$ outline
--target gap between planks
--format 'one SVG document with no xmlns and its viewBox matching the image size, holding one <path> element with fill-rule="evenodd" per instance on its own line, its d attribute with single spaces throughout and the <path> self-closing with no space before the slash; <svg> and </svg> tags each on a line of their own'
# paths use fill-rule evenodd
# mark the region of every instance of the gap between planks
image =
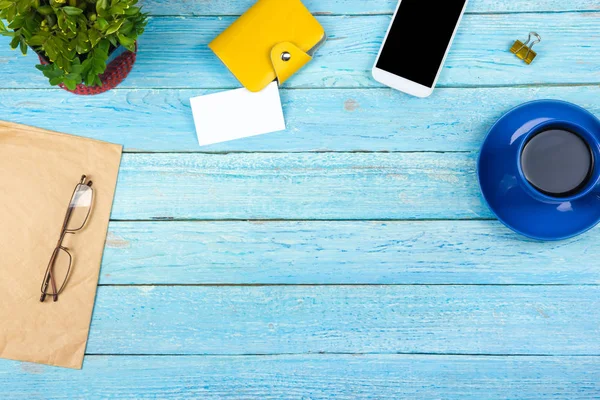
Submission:
<svg viewBox="0 0 600 400">
<path fill-rule="evenodd" d="M 463 154 L 477 154 L 479 151 L 467 150 L 443 151 L 435 150 L 427 151 L 417 150 L 419 151 L 403 150 L 394 151 L 376 150 L 360 150 L 344 151 L 326 150 L 304 151 L 247 151 L 243 150 L 225 151 L 192 151 L 153 151 L 130 149 L 124 149 L 122 153 L 133 154 L 155 154 L 159 155 L 176 154 L 218 155 L 249 154 L 281 155 L 282 154 L 380 154 Z"/>
<path fill-rule="evenodd" d="M 207 354 L 197 353 L 179 354 L 175 353 L 171 354 L 119 353 L 85 353 L 85 357 L 175 357 L 179 358 L 190 357 L 225 358 L 229 357 L 233 358 L 254 357 L 275 357 L 306 356 L 321 357 L 326 358 L 332 356 L 376 356 L 380 355 L 395 356 L 409 356 L 442 357 L 448 356 L 457 357 L 481 357 L 500 358 L 533 357 L 565 358 L 576 357 L 587 357 L 600 358 L 600 355 L 595 354 L 555 355 L 547 353 L 533 354 L 521 354 L 515 353 L 511 354 L 487 353 L 439 353 L 417 352 L 394 352 L 390 353 L 378 352 L 354 353 L 342 352 L 309 352 L 307 353 L 267 353 L 227 354 Z"/>
<path fill-rule="evenodd" d="M 568 83 L 546 83 L 508 84 L 481 84 L 475 85 L 463 84 L 459 85 L 445 84 L 438 84 L 435 89 L 479 89 L 526 88 L 565 87 L 581 87 L 596 86 L 600 85 L 600 81 L 592 81 L 588 82 Z M 125 91 L 123 92 L 146 91 L 162 91 L 175 90 L 179 91 L 202 90 L 218 91 L 239 89 L 239 86 L 207 87 L 200 86 L 177 87 L 163 86 L 161 87 L 117 87 L 110 90 L 112 92 Z M 362 87 L 342 86 L 308 87 L 296 86 L 298 87 L 283 87 L 279 89 L 282 91 L 306 91 L 317 90 L 321 91 L 328 90 L 337 91 L 341 91 L 380 90 L 392 90 L 385 86 L 366 86 Z M 39 87 L 27 88 L 11 87 L 9 88 L 0 88 L 0 92 L 7 91 L 61 91 L 64 90 L 52 87 Z"/>
<path fill-rule="evenodd" d="M 595 287 L 600 286 L 600 284 L 584 284 L 580 283 L 566 284 L 541 283 L 537 284 L 528 284 L 510 283 L 506 284 L 488 283 L 480 283 L 482 284 L 472 283 L 459 284 L 451 283 L 395 283 L 386 284 L 376 283 L 362 283 L 358 284 L 350 283 L 270 283 L 272 284 L 264 283 L 235 284 L 223 283 L 199 283 L 188 284 L 166 283 L 154 284 L 147 283 L 143 284 L 98 284 L 99 287 L 392 287 L 419 286 L 430 287 L 434 286 L 445 287 L 542 287 L 569 287 L 573 286 L 584 287 Z"/>
<path fill-rule="evenodd" d="M 536 11 L 466 11 L 464 15 L 503 15 L 526 14 L 561 14 L 584 13 L 600 13 L 600 10 L 596 9 L 584 9 L 582 10 Z M 213 18 L 224 17 L 229 18 L 234 17 L 238 17 L 242 14 L 160 14 L 150 14 L 149 18 Z M 384 12 L 362 13 L 350 14 L 322 12 L 313 12 L 312 15 L 318 17 L 365 17 L 388 16 L 392 16 L 394 12 Z"/>
<path fill-rule="evenodd" d="M 328 219 L 179 219 L 171 217 L 157 217 L 148 219 L 110 219 L 109 222 L 131 222 L 136 223 L 153 222 L 203 222 L 207 223 L 226 222 L 238 222 L 261 223 L 298 222 L 372 222 L 377 223 L 400 222 L 410 223 L 415 222 L 443 222 L 488 221 L 497 221 L 497 218 L 459 218 L 453 219 L 441 218 L 419 219 L 421 218 L 409 219 Z"/>
</svg>

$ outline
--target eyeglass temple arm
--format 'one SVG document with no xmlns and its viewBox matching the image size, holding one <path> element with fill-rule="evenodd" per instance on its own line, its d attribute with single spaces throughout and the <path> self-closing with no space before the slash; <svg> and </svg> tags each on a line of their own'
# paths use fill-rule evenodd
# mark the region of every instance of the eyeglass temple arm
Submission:
<svg viewBox="0 0 600 400">
<path fill-rule="evenodd" d="M 46 293 L 50 279 L 51 279 L 51 274 L 52 273 L 48 272 L 46 279 L 42 288 L 42 293 L 40 298 L 40 302 L 44 302 L 46 297 Z"/>
<path fill-rule="evenodd" d="M 87 176 L 86 175 L 82 175 L 80 182 L 80 184 L 84 184 L 87 178 Z M 91 187 L 93 183 L 94 182 L 91 181 L 87 182 L 87 186 Z"/>
</svg>

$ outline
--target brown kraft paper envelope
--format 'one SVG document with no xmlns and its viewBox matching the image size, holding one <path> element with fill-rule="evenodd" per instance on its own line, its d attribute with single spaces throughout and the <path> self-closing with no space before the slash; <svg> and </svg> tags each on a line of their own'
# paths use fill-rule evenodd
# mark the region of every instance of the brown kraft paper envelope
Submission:
<svg viewBox="0 0 600 400">
<path fill-rule="evenodd" d="M 0 357 L 78 369 L 82 366 L 90 326 L 100 267 L 116 185 L 122 150 L 122 146 L 21 125 L 0 121 Z M 57 241 L 74 188 L 84 174 L 93 181 L 94 197 L 92 210 L 85 227 L 75 235 L 66 235 L 63 245 L 73 254 L 73 263 L 69 279 L 57 302 L 49 295 L 44 304 L 40 302 L 41 284 L 49 261 Z"/>
</svg>

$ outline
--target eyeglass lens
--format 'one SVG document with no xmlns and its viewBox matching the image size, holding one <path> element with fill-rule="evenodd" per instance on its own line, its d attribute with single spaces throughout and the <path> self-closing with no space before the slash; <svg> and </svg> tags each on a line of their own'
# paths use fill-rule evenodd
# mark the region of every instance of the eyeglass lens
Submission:
<svg viewBox="0 0 600 400">
<path fill-rule="evenodd" d="M 70 231 L 76 231 L 82 229 L 88 217 L 93 197 L 93 191 L 90 186 L 83 184 L 78 184 L 69 205 L 69 218 L 67 224 L 66 229 Z"/>
<path fill-rule="evenodd" d="M 50 296 L 60 293 L 64 287 L 68 279 L 72 260 L 69 254 L 63 248 L 57 248 L 54 253 L 52 260 L 45 277 L 44 282 L 46 282 L 50 273 L 51 273 L 54 278 L 54 282 L 55 286 L 53 286 L 51 280 L 48 284 L 43 292 Z"/>
</svg>

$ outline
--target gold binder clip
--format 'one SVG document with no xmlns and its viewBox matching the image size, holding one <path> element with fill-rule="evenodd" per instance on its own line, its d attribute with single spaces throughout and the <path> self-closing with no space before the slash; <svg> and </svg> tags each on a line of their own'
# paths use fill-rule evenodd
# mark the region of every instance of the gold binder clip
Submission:
<svg viewBox="0 0 600 400">
<path fill-rule="evenodd" d="M 535 58 L 537 55 L 537 53 L 531 49 L 534 45 L 541 42 L 541 37 L 535 32 L 530 32 L 527 41 L 524 43 L 519 40 L 515 41 L 513 45 L 510 50 L 515 55 L 529 65 Z M 532 37 L 536 38 L 532 42 Z"/>
</svg>

